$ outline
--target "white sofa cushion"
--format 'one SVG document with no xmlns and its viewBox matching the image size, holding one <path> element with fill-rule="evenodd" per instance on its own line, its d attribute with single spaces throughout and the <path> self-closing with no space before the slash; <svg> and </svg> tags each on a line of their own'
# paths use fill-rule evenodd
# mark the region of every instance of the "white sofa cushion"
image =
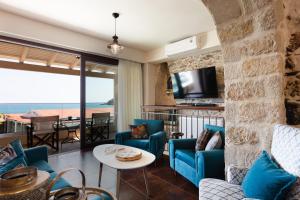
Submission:
<svg viewBox="0 0 300 200">
<path fill-rule="evenodd" d="M 207 179 L 202 179 L 199 184 L 199 200 L 242 200 L 244 197 L 242 189 L 240 185 L 229 184 L 228 182 L 221 180 L 217 179 L 205 178 Z"/>
<path fill-rule="evenodd" d="M 230 165 L 229 167 L 228 165 L 227 172 L 227 182 L 231 184 L 241 185 L 244 178 L 249 169 L 247 168 L 240 168 L 236 166 L 232 165 Z"/>
<path fill-rule="evenodd" d="M 300 177 L 300 129 L 285 125 L 275 125 L 273 135 L 273 139 L 272 144 L 271 153 L 273 157 L 280 166 L 286 171 L 296 176 Z"/>
</svg>

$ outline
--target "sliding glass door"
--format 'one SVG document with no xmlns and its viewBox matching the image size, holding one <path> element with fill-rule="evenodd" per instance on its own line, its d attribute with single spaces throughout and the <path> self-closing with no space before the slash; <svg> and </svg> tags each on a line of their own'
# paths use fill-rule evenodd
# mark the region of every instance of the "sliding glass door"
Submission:
<svg viewBox="0 0 300 200">
<path fill-rule="evenodd" d="M 117 67 L 104 64 L 88 58 L 83 57 L 81 63 L 81 132 L 81 148 L 92 147 L 100 144 L 113 142 L 114 137 L 115 123 L 115 108 L 116 110 L 115 101 L 115 79 L 117 71 Z"/>
</svg>

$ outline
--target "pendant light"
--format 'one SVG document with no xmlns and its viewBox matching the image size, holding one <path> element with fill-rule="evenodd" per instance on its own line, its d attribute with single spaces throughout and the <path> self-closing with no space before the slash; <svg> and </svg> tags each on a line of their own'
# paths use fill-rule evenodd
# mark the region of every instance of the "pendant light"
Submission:
<svg viewBox="0 0 300 200">
<path fill-rule="evenodd" d="M 119 54 L 124 48 L 124 46 L 120 45 L 118 42 L 118 36 L 116 34 L 116 20 L 119 16 L 119 13 L 113 13 L 112 15 L 115 19 L 115 33 L 113 37 L 111 38 L 113 38 L 113 42 L 106 47 L 109 49 L 110 49 L 111 53 L 115 55 Z"/>
</svg>

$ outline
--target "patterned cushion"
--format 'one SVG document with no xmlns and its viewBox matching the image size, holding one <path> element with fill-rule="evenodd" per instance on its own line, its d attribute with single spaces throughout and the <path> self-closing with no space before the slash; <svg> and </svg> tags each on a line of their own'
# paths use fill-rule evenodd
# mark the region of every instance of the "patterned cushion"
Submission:
<svg viewBox="0 0 300 200">
<path fill-rule="evenodd" d="M 17 155 L 13 147 L 9 144 L 5 146 L 1 149 L 0 150 L 0 166 L 6 165 L 8 162 L 16 158 L 17 156 Z"/>
<path fill-rule="evenodd" d="M 278 164 L 286 171 L 290 173 L 299 177 L 300 175 L 300 129 L 285 125 L 276 125 L 274 128 L 273 138 L 271 152 L 272 155 Z"/>
<path fill-rule="evenodd" d="M 227 171 L 227 179 L 228 183 L 232 184 L 241 185 L 242 182 L 248 170 L 248 168 L 240 168 L 236 166 L 232 165 L 229 165 L 231 166 L 228 166 Z"/>
<path fill-rule="evenodd" d="M 215 149 L 220 149 L 222 146 L 222 140 L 220 132 L 219 131 L 213 134 L 213 135 L 208 142 L 205 148 L 205 151 L 209 151 Z"/>
<path fill-rule="evenodd" d="M 244 197 L 243 192 L 241 186 L 232 184 L 230 184 L 227 182 L 222 180 L 216 179 L 206 178 L 208 179 L 202 179 L 200 183 L 199 184 L 199 200 L 242 200 Z"/>
<path fill-rule="evenodd" d="M 144 139 L 148 138 L 147 127 L 147 125 L 145 124 L 142 124 L 138 125 L 130 125 L 131 131 L 131 138 L 134 139 Z"/>
<path fill-rule="evenodd" d="M 204 129 L 200 134 L 198 138 L 197 139 L 195 149 L 196 151 L 205 150 L 205 148 L 211 136 L 212 135 L 208 129 Z"/>
</svg>

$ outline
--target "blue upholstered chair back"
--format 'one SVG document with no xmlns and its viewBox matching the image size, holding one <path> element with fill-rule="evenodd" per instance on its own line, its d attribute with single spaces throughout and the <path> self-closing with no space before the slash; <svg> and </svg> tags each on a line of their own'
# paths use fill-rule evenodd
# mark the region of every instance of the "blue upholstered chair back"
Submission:
<svg viewBox="0 0 300 200">
<path fill-rule="evenodd" d="M 152 120 L 138 119 L 134 119 L 134 125 L 147 124 L 147 130 L 149 135 L 151 135 L 161 131 L 164 131 L 164 121 L 162 120 Z"/>
<path fill-rule="evenodd" d="M 220 126 L 211 125 L 205 124 L 204 128 L 207 129 L 212 132 L 216 132 L 219 131 L 221 135 L 222 139 L 222 146 L 224 149 L 225 141 L 225 128 Z"/>
</svg>

